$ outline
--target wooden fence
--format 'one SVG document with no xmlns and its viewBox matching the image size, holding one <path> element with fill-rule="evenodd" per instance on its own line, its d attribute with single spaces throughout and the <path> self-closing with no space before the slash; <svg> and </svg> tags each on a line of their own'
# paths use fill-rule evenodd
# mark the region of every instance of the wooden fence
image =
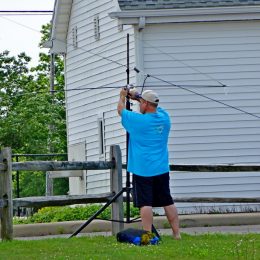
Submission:
<svg viewBox="0 0 260 260">
<path fill-rule="evenodd" d="M 74 162 L 64 161 L 57 162 L 49 161 L 12 162 L 11 148 L 4 148 L 0 153 L 0 208 L 1 230 L 1 236 L 2 240 L 13 240 L 13 207 L 32 207 L 55 206 L 104 202 L 108 202 L 123 189 L 122 184 L 122 169 L 126 169 L 126 165 L 122 165 L 121 151 L 118 145 L 111 146 L 110 153 L 110 161 L 102 161 L 82 162 L 72 161 Z M 93 195 L 77 195 L 55 196 L 32 197 L 12 199 L 12 170 L 41 171 L 61 171 L 84 170 L 103 170 L 110 169 L 110 177 L 111 189 L 109 193 Z M 205 172 L 250 172 L 248 171 L 260 172 L 260 165 L 254 165 L 252 166 L 246 165 L 171 165 L 169 170 L 174 171 Z M 255 203 L 260 202 L 260 197 L 252 198 L 228 198 L 212 197 L 208 198 L 204 197 L 186 197 L 184 198 L 174 198 L 174 202 L 207 202 L 224 203 L 228 202 L 249 203 Z M 123 197 L 119 196 L 112 204 L 112 218 L 123 222 Z M 123 229 L 123 224 L 118 222 L 112 222 L 112 233 L 114 234 Z"/>
<path fill-rule="evenodd" d="M 13 207 L 32 207 L 55 206 L 92 203 L 107 202 L 111 200 L 118 192 L 122 190 L 122 158 L 119 146 L 111 146 L 110 153 L 110 161 L 77 162 L 77 161 L 70 162 L 66 161 L 60 162 L 35 161 L 25 162 L 11 162 L 11 148 L 4 148 L 0 154 L 0 208 L 1 230 L 1 240 L 13 240 Z M 104 170 L 110 170 L 110 178 L 111 188 L 109 193 L 106 193 L 94 195 L 73 195 L 55 196 L 31 197 L 12 199 L 12 170 L 39 171 L 57 171 L 80 170 Z M 112 213 L 111 215 L 112 219 L 117 219 L 123 222 L 123 197 L 121 196 L 112 203 Z M 114 234 L 123 229 L 123 223 L 112 222 L 112 232 Z"/>
</svg>

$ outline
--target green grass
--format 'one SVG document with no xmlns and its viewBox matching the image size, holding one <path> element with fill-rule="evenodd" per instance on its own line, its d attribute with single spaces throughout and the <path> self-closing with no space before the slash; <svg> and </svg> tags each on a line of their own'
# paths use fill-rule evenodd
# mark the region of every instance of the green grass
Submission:
<svg viewBox="0 0 260 260">
<path fill-rule="evenodd" d="M 0 259 L 5 259 L 9 260 L 16 259 L 76 259 L 124 259 L 122 260 L 131 259 L 139 260 L 148 259 L 157 259 L 161 260 L 170 259 L 222 259 L 260 259 L 260 234 L 233 235 L 221 234 L 214 234 L 198 235 L 194 236 L 183 234 L 181 242 L 174 240 L 169 236 L 163 236 L 160 244 L 156 246 L 136 246 L 129 244 L 118 243 L 114 237 L 81 237 L 69 239 L 63 238 L 36 240 L 15 240 L 11 242 L 0 242 Z"/>
</svg>

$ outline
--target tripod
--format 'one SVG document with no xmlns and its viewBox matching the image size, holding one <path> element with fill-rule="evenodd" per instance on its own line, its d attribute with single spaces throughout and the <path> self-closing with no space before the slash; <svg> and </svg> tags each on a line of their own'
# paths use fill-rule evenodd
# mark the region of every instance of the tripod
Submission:
<svg viewBox="0 0 260 260">
<path fill-rule="evenodd" d="M 114 202 L 117 201 L 115 200 L 124 194 L 122 193 L 126 192 L 127 196 L 126 197 L 126 210 L 127 208 L 126 215 L 127 213 L 126 221 L 122 221 L 122 224 L 123 223 L 132 223 L 135 221 L 130 219 L 130 192 L 131 194 L 130 181 L 129 183 L 129 187 L 124 187 L 116 194 L 115 194 L 113 198 L 112 198 L 101 208 L 92 216 L 75 231 L 69 238 L 76 236 L 77 234 L 89 224 L 100 214 L 108 207 Z M 154 226 L 152 224 L 152 232 L 155 233 L 158 238 L 160 238 L 160 236 Z M 115 220 L 110 220 L 113 221 L 121 222 L 121 221 Z"/>
<path fill-rule="evenodd" d="M 92 216 L 75 231 L 70 237 L 70 238 L 77 235 L 77 234 L 89 224 L 100 214 L 121 196 L 122 196 L 125 191 L 126 195 L 126 221 L 122 221 L 124 223 L 132 223 L 135 221 L 130 219 L 130 198 L 132 187 L 131 189 L 130 178 L 130 174 L 127 170 L 126 175 L 126 187 L 124 187 L 116 194 L 101 208 Z M 127 75 L 127 85 L 129 85 L 130 74 L 129 65 L 129 34 L 127 34 L 127 71 L 126 69 Z M 129 133 L 127 131 L 126 136 L 126 160 L 127 162 L 128 154 Z M 131 110 L 131 106 L 130 101 L 128 96 L 126 99 L 126 108 L 127 110 Z M 154 226 L 152 224 L 152 232 L 155 233 L 158 238 L 160 238 L 160 236 Z M 110 220 L 113 221 L 121 222 L 121 221 L 115 220 Z"/>
</svg>

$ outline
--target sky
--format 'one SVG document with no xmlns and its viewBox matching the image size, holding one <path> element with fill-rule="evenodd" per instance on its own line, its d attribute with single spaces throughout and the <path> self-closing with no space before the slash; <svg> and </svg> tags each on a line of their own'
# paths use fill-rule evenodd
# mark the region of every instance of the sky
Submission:
<svg viewBox="0 0 260 260">
<path fill-rule="evenodd" d="M 38 61 L 38 56 L 40 52 L 48 52 L 48 49 L 41 49 L 38 47 L 41 38 L 41 34 L 40 32 L 42 25 L 46 24 L 51 21 L 52 15 L 44 15 L 4 15 L 0 12 L 0 53 L 6 50 L 10 51 L 10 55 L 15 56 L 22 52 L 24 52 L 32 58 L 31 66 L 37 65 Z M 0 0 L 0 11 L 7 10 L 42 10 L 53 10 L 54 6 L 55 0 Z"/>
</svg>

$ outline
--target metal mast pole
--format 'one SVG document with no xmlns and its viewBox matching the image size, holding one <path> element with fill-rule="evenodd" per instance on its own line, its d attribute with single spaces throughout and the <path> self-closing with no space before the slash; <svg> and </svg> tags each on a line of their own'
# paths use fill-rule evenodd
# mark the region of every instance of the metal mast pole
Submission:
<svg viewBox="0 0 260 260">
<path fill-rule="evenodd" d="M 129 223 L 130 223 L 130 174 L 127 170 L 126 175 L 126 222 Z M 130 82 L 130 78 L 129 61 L 129 34 L 127 34 L 127 71 L 126 69 L 127 75 L 127 86 Z M 128 162 L 128 152 L 129 138 L 129 134 L 127 131 L 126 138 L 126 165 Z M 130 107 L 130 101 L 128 96 L 126 99 L 126 108 L 127 110 L 131 110 Z"/>
</svg>

